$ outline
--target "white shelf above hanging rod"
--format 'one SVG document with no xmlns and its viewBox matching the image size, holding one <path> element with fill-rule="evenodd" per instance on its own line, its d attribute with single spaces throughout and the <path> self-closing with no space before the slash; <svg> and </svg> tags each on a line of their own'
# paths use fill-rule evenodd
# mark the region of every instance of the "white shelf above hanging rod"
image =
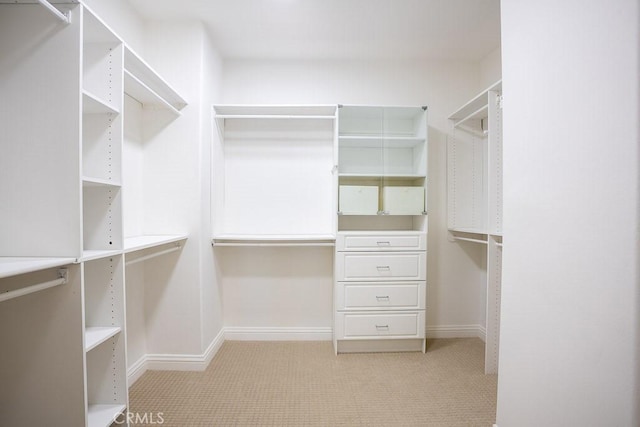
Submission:
<svg viewBox="0 0 640 427">
<path fill-rule="evenodd" d="M 58 269 L 58 278 L 53 280 L 32 285 L 22 288 L 0 294 L 0 302 L 15 298 L 33 293 L 67 283 L 68 271 L 66 268 Z"/>
<path fill-rule="evenodd" d="M 137 263 L 141 262 L 163 255 L 178 251 L 182 249 L 182 246 L 179 242 L 174 245 L 176 246 L 160 251 L 159 251 L 146 255 L 129 260 L 128 259 L 125 263 L 126 266 Z"/>
<path fill-rule="evenodd" d="M 70 14 L 69 12 L 65 13 L 62 12 L 53 6 L 49 1 L 45 0 L 37 0 L 37 2 L 43 6 L 51 13 L 57 18 L 61 21 L 66 24 L 70 24 Z"/>
</svg>

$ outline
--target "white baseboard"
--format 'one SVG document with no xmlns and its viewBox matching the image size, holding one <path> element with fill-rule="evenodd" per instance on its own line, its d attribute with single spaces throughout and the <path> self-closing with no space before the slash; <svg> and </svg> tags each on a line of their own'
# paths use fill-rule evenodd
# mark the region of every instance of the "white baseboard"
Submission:
<svg viewBox="0 0 640 427">
<path fill-rule="evenodd" d="M 204 371 L 222 345 L 225 340 L 246 341 L 329 341 L 333 340 L 332 327 L 225 327 L 217 335 L 202 355 L 177 354 L 146 354 L 130 366 L 127 371 L 129 386 L 136 382 L 146 370 Z M 446 325 L 440 326 L 426 327 L 427 338 L 479 338 L 486 341 L 486 329 L 480 325 Z"/>
<path fill-rule="evenodd" d="M 427 338 L 479 338 L 484 341 L 486 341 L 486 329 L 480 325 L 444 325 L 440 326 L 426 327 L 426 334 Z"/>
<path fill-rule="evenodd" d="M 165 370 L 188 371 L 204 371 L 209 364 L 224 342 L 224 327 L 213 340 L 203 354 L 199 355 L 180 354 L 176 355 L 170 354 L 146 354 L 128 368 L 128 372 L 127 370 L 129 386 L 133 385 L 146 370 Z"/>
<path fill-rule="evenodd" d="M 239 341 L 330 341 L 333 339 L 331 327 L 243 327 L 225 327 L 225 339 Z"/>
</svg>

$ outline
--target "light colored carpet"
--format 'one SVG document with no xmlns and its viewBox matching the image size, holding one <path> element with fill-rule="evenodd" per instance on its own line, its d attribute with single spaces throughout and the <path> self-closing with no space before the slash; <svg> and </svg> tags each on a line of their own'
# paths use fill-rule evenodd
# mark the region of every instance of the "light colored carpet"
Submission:
<svg viewBox="0 0 640 427">
<path fill-rule="evenodd" d="M 161 413 L 164 426 L 435 426 L 450 427 L 491 426 L 495 420 L 497 375 L 483 375 L 484 345 L 480 339 L 436 339 L 428 341 L 427 353 L 387 353 L 334 355 L 331 342 L 225 342 L 205 372 L 148 371 L 130 388 L 130 413 Z"/>
</svg>

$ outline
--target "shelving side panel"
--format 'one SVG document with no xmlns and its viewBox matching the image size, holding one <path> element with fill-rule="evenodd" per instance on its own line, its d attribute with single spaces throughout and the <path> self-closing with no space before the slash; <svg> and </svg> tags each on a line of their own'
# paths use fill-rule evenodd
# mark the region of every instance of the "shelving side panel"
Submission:
<svg viewBox="0 0 640 427">
<path fill-rule="evenodd" d="M 224 147 L 224 179 L 225 185 L 223 207 L 222 234 L 245 234 L 294 235 L 333 234 L 334 182 L 332 172 L 334 160 L 333 154 L 334 140 L 333 121 L 297 119 L 259 120 L 226 120 Z"/>
<path fill-rule="evenodd" d="M 84 250 L 101 250 L 122 249 L 123 245 L 121 188 L 113 186 L 83 186 L 83 224 Z"/>
<path fill-rule="evenodd" d="M 454 131 L 447 143 L 447 194 L 448 212 L 447 219 L 449 229 L 463 229 L 486 230 L 487 206 L 486 196 L 487 192 L 487 169 L 486 165 L 487 153 L 487 147 L 486 138 L 478 138 L 467 133 Z"/>
<path fill-rule="evenodd" d="M 0 136 L 3 148 L 0 160 L 0 256 L 79 256 L 81 248 L 80 209 L 79 160 L 80 120 L 80 27 L 75 20 L 69 25 L 64 25 L 39 5 L 3 4 L 0 16 L 0 91 L 2 99 L 0 103 Z"/>
<path fill-rule="evenodd" d="M 0 341 L 2 345 L 2 363 L 0 367 L 0 426 L 70 425 L 81 426 L 85 424 L 85 408 L 83 359 L 84 355 L 83 343 L 81 276 L 79 265 L 68 265 L 68 282 L 59 286 L 6 301 L 0 303 Z M 0 289 L 11 287 L 23 287 L 57 278 L 57 268 L 0 279 Z"/>
<path fill-rule="evenodd" d="M 488 150 L 488 231 L 493 234 L 502 234 L 502 211 L 503 179 L 502 166 L 503 162 L 502 149 L 502 111 L 499 92 L 491 91 L 489 94 L 489 125 Z"/>
</svg>

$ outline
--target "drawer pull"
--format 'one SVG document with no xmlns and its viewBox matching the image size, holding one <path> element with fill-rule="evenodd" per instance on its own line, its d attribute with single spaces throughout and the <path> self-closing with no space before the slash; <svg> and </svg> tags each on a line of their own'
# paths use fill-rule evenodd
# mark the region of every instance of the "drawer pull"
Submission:
<svg viewBox="0 0 640 427">
<path fill-rule="evenodd" d="M 389 326 L 388 324 L 386 325 L 376 325 L 378 324 L 375 325 L 377 330 L 389 330 Z"/>
<path fill-rule="evenodd" d="M 390 271 L 390 267 L 388 266 L 376 266 L 377 270 L 382 271 Z"/>
<path fill-rule="evenodd" d="M 376 298 L 378 301 L 383 300 L 389 301 L 389 296 L 376 296 Z"/>
<path fill-rule="evenodd" d="M 389 246 L 391 245 L 389 241 L 377 241 L 377 245 L 380 246 Z"/>
</svg>

